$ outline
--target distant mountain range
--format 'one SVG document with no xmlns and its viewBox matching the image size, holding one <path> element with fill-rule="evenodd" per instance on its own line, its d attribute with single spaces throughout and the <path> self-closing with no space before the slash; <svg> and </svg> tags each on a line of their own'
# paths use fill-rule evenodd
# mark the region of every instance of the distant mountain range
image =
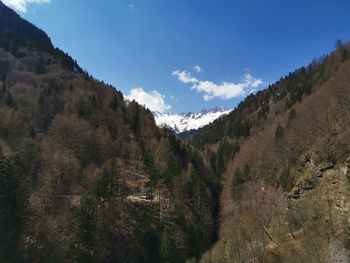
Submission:
<svg viewBox="0 0 350 263">
<path fill-rule="evenodd" d="M 203 109 L 202 111 L 194 113 L 193 112 L 174 114 L 165 113 L 157 112 L 153 112 L 157 126 L 167 126 L 174 130 L 177 133 L 181 133 L 189 131 L 198 129 L 210 123 L 224 115 L 226 115 L 233 110 L 225 107 L 216 107 L 211 109 Z"/>
</svg>

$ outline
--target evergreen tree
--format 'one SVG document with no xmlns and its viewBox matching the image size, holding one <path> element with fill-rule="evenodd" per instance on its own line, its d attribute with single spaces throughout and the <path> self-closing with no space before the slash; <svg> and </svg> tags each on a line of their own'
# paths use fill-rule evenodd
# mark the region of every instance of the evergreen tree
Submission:
<svg viewBox="0 0 350 263">
<path fill-rule="evenodd" d="M 92 249 L 95 242 L 96 230 L 96 205 L 94 200 L 91 196 L 87 195 L 86 195 L 82 197 L 79 211 L 78 216 L 78 224 L 79 228 L 78 237 L 81 245 L 86 249 L 90 251 Z"/>
<path fill-rule="evenodd" d="M 167 163 L 167 167 L 165 173 L 165 183 L 170 187 L 173 182 L 174 178 L 178 177 L 181 173 L 181 161 L 179 157 L 172 155 L 169 156 Z"/>
<path fill-rule="evenodd" d="M 337 39 L 335 45 L 336 50 L 339 50 L 343 48 L 344 46 L 344 45 L 341 39 Z"/>
<path fill-rule="evenodd" d="M 172 234 L 169 228 L 170 227 L 165 227 L 163 230 L 160 242 L 160 252 L 162 263 L 172 263 L 181 262 L 179 258 L 179 253 L 177 253 L 177 251 L 174 240 L 172 238 Z"/>
<path fill-rule="evenodd" d="M 3 80 L 2 87 L 2 88 L 1 92 L 4 93 L 8 90 L 7 89 L 6 80 Z"/>
<path fill-rule="evenodd" d="M 117 107 L 118 109 L 118 105 L 119 105 L 117 96 L 115 95 L 113 98 L 112 102 L 110 104 L 111 109 L 114 111 L 116 111 Z"/>
<path fill-rule="evenodd" d="M 18 242 L 23 229 L 24 213 L 27 200 L 27 196 L 25 188 L 25 181 L 23 178 L 23 168 L 19 159 L 15 157 L 11 160 L 5 157 L 2 153 L 0 148 L 0 241 L 0 258 L 16 259 L 17 257 Z"/>
<path fill-rule="evenodd" d="M 343 62 L 347 60 L 348 58 L 349 60 L 350 55 L 347 49 L 344 47 L 341 52 L 341 61 Z"/>
<path fill-rule="evenodd" d="M 247 163 L 244 167 L 243 172 L 243 176 L 245 181 L 246 181 L 250 179 L 250 175 L 251 171 L 250 167 Z"/>
<path fill-rule="evenodd" d="M 224 172 L 225 168 L 225 162 L 224 157 L 222 151 L 219 151 L 217 156 L 216 165 L 216 170 L 218 174 L 219 175 L 220 175 Z"/>
<path fill-rule="evenodd" d="M 284 128 L 279 124 L 276 129 L 275 134 L 275 140 L 278 141 L 284 136 Z"/>
<path fill-rule="evenodd" d="M 234 175 L 232 179 L 231 186 L 231 195 L 233 199 L 237 199 L 241 198 L 243 189 L 244 189 L 244 183 L 246 182 L 246 178 L 244 177 L 244 173 L 237 167 L 235 171 Z M 246 170 L 245 172 L 247 172 Z"/>
<path fill-rule="evenodd" d="M 15 106 L 15 102 L 13 98 L 11 93 L 9 92 L 7 92 L 6 99 L 6 105 L 10 107 L 14 107 Z"/>
<path fill-rule="evenodd" d="M 279 181 L 279 183 L 285 191 L 289 191 L 293 188 L 294 184 L 294 178 L 291 174 L 289 169 L 284 167 L 280 174 Z"/>
<path fill-rule="evenodd" d="M 111 159 L 103 169 L 101 174 L 101 178 L 97 181 L 95 188 L 95 191 L 96 197 L 105 199 L 106 200 L 110 200 L 114 198 L 118 198 L 122 196 L 122 188 L 121 183 L 120 172 L 117 164 L 115 159 Z"/>
</svg>

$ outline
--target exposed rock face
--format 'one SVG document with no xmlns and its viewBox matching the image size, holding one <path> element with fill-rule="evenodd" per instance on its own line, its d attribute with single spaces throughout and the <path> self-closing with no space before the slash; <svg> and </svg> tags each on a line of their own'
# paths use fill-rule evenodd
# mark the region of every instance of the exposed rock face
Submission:
<svg viewBox="0 0 350 263">
<path fill-rule="evenodd" d="M 330 162 L 324 162 L 315 167 L 311 162 L 306 164 L 302 173 L 306 176 L 298 181 L 295 186 L 286 197 L 295 202 L 302 202 L 302 200 L 313 199 L 325 204 L 328 215 L 324 214 L 324 219 L 330 226 L 332 238 L 329 240 L 328 249 L 328 262 L 345 263 L 350 262 L 350 258 L 349 251 L 344 247 L 345 245 L 341 242 L 346 238 L 350 238 L 349 234 L 346 230 L 350 223 L 350 219 L 349 176 L 350 176 L 349 162 L 335 164 Z M 309 171 L 313 171 L 310 176 Z"/>
<path fill-rule="evenodd" d="M 342 245 L 339 241 L 335 240 L 330 240 L 329 249 L 329 262 L 336 263 L 348 263 L 350 262 L 350 258 L 348 254 L 348 252 Z"/>
<path fill-rule="evenodd" d="M 308 178 L 298 182 L 294 188 L 293 188 L 288 196 L 288 198 L 293 199 L 300 199 L 303 193 L 307 191 L 313 190 L 316 187 L 317 183 L 317 179 L 315 178 Z"/>
<path fill-rule="evenodd" d="M 309 155 L 305 155 L 302 166 L 297 166 L 296 172 L 305 175 L 298 178 L 300 179 L 295 183 L 295 185 L 289 193 L 287 197 L 295 200 L 300 199 L 304 193 L 313 190 L 317 185 L 320 181 L 326 172 L 334 168 L 336 164 L 331 161 L 324 161 L 316 165 Z M 334 176 L 329 178 L 331 183 L 334 184 L 338 181 Z M 350 173 L 349 176 L 350 179 Z"/>
<path fill-rule="evenodd" d="M 330 161 L 326 161 L 321 163 L 316 167 L 316 171 L 318 172 L 322 172 L 321 173 L 327 170 L 331 169 L 336 165 L 332 162 Z"/>
</svg>

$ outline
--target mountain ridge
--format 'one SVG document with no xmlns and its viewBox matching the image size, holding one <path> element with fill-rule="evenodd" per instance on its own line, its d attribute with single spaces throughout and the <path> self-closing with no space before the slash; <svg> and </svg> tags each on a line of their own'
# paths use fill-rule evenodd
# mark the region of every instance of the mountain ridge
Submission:
<svg viewBox="0 0 350 263">
<path fill-rule="evenodd" d="M 232 109 L 224 107 L 215 107 L 210 109 L 203 109 L 198 112 L 190 112 L 174 114 L 158 112 L 152 112 L 155 118 L 156 124 L 160 127 L 165 126 L 170 128 L 176 133 L 180 134 L 186 132 L 193 131 L 203 127 L 211 123 L 217 119 L 221 117 L 230 113 Z"/>
<path fill-rule="evenodd" d="M 0 0 L 0 30 L 4 30 L 4 31 L 19 35 L 29 40 L 43 43 L 50 47 L 52 47 L 51 39 L 49 37 L 45 32 L 37 27 L 33 24 L 20 17 L 15 11 L 8 7 Z"/>
<path fill-rule="evenodd" d="M 112 86 L 95 79 L 85 71 L 66 53 L 52 46 L 35 34 L 38 29 L 23 19 L 4 5 L 0 5 L 0 11 L 9 16 L 10 26 L 0 29 L 0 239 L 0 262 L 159 262 L 173 260 L 183 262 L 188 258 L 197 257 L 211 245 L 216 237 L 219 183 L 217 178 L 206 164 L 198 151 L 175 135 L 168 128 L 157 128 L 151 111 L 135 102 L 126 102 L 122 93 Z"/>
<path fill-rule="evenodd" d="M 348 221 L 350 208 L 350 45 L 338 45 L 335 51 L 285 76 L 266 90 L 250 95 L 228 114 L 196 131 L 188 140 L 183 140 L 167 127 L 157 127 L 152 112 L 134 101 L 126 102 L 121 92 L 95 79 L 85 72 L 73 69 L 77 64 L 69 56 L 34 39 L 29 41 L 27 34 L 16 30 L 23 22 L 13 17 L 15 34 L 0 34 L 0 240 L 0 258 L 8 262 L 196 262 L 211 263 L 234 262 L 348 262 L 350 249 L 350 226 Z M 212 112 L 205 109 L 198 113 L 184 113 L 183 118 L 191 118 L 195 121 Z"/>
</svg>

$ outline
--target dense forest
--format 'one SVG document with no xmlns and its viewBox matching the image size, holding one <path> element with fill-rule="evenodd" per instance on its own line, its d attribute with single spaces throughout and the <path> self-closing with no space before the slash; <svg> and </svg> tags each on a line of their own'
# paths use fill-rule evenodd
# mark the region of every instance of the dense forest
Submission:
<svg viewBox="0 0 350 263">
<path fill-rule="evenodd" d="M 180 138 L 167 128 L 157 128 L 151 111 L 133 101 L 127 101 L 116 88 L 94 78 L 66 53 L 54 47 L 46 33 L 24 20 L 0 2 L 0 240 L 0 262 L 211 262 L 348 262 L 350 251 L 350 228 L 349 223 L 350 199 L 350 45 L 337 40 L 335 51 L 312 61 L 309 65 L 292 72 L 264 90 L 248 96 L 229 114 L 200 129 Z"/>
<path fill-rule="evenodd" d="M 238 105 L 232 113 L 191 134 L 190 141 L 205 154 L 206 161 L 222 179 L 223 189 L 220 199 L 221 206 L 219 240 L 202 258 L 200 262 L 348 262 L 350 254 L 348 223 L 350 203 L 349 196 L 349 179 L 350 135 L 349 131 L 350 103 L 350 45 L 337 40 L 333 53 L 314 60 L 310 65 L 303 67 L 288 75 L 266 89 L 248 97 Z"/>
<path fill-rule="evenodd" d="M 200 153 L 195 149 L 175 136 L 170 130 L 157 128 L 151 112 L 135 102 L 126 102 L 122 94 L 113 87 L 96 80 L 85 71 L 69 56 L 53 46 L 45 33 L 21 18 L 17 14 L 0 3 L 0 190 L 0 262 L 182 262 L 190 258 L 197 259 L 216 238 L 217 228 L 218 198 L 220 186 L 217 176 L 203 161 Z"/>
</svg>

